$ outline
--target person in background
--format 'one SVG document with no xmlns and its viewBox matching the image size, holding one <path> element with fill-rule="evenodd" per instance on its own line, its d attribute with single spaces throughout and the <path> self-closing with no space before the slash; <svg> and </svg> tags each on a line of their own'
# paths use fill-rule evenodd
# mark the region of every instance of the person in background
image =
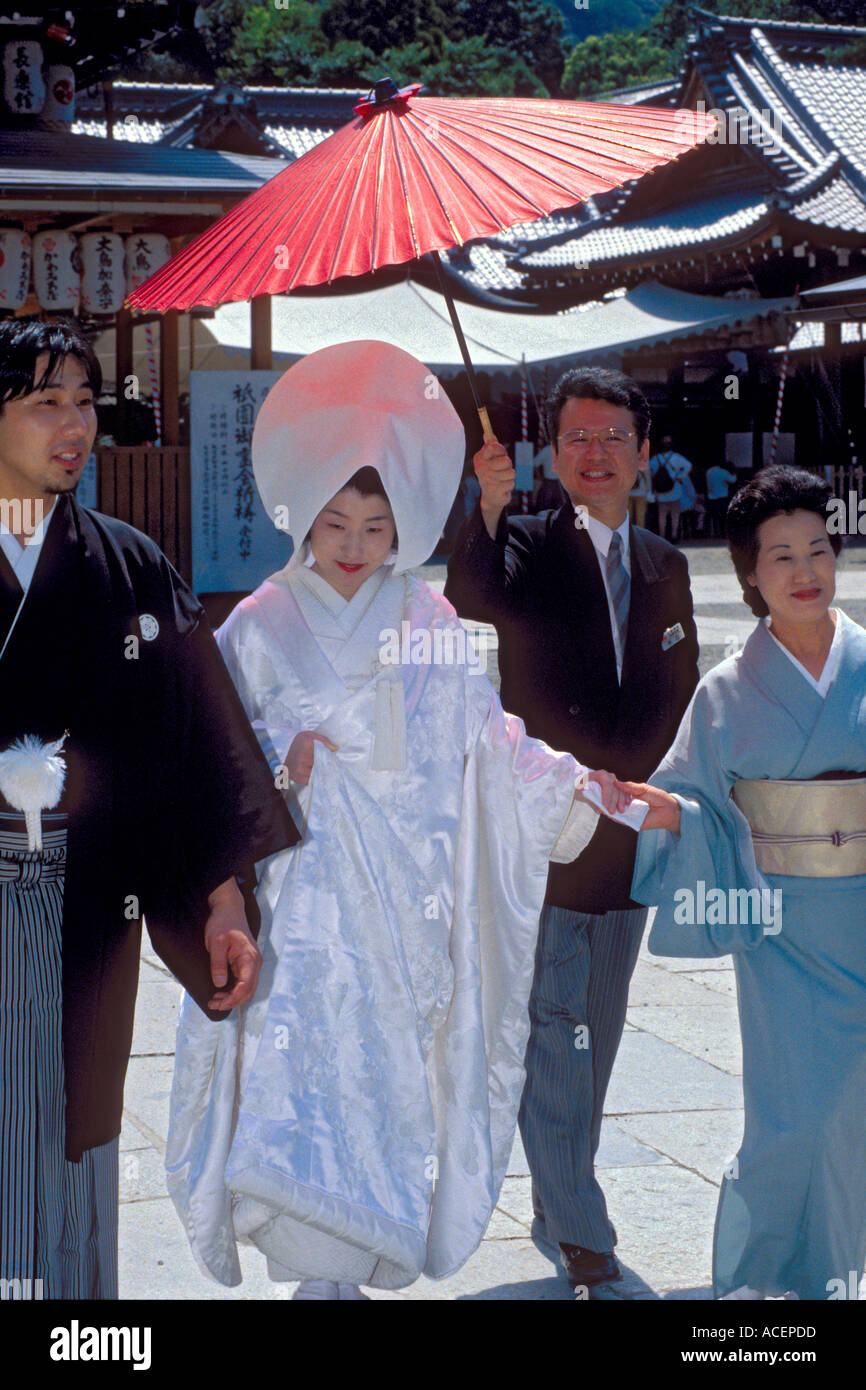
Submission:
<svg viewBox="0 0 866 1390">
<path fill-rule="evenodd" d="M 505 516 L 516 474 L 504 446 L 492 440 L 474 456 L 482 491 L 480 506 L 462 529 L 451 557 L 445 593 L 462 616 L 496 624 L 504 705 L 524 718 L 529 733 L 574 754 L 584 763 L 633 774 L 633 765 L 652 770 L 669 745 L 696 684 L 698 648 L 686 560 L 671 545 L 628 521 L 628 497 L 648 460 L 649 405 L 636 382 L 618 372 L 586 367 L 564 373 L 547 402 L 547 429 L 566 500 L 558 509 L 530 517 Z M 621 1273 L 613 1252 L 617 1240 L 594 1169 L 607 1087 L 623 1028 L 629 987 L 647 915 L 629 896 L 636 842 L 634 830 L 606 819 L 574 862 L 550 865 L 530 1002 L 530 1034 L 519 1122 L 533 1180 L 533 1238 L 540 1250 L 562 1267 L 570 1284 L 594 1299 L 617 1298 Z"/>
<path fill-rule="evenodd" d="M 650 457 L 649 466 L 652 477 L 652 484 L 658 503 L 658 530 L 661 537 L 665 540 L 670 518 L 670 540 L 675 543 L 679 540 L 680 528 L 679 522 L 682 496 L 681 479 L 691 473 L 692 465 L 684 456 L 674 451 L 672 437 L 666 434 L 662 440 L 662 447 L 659 453 Z"/>
<path fill-rule="evenodd" d="M 726 535 L 726 521 L 725 516 L 728 504 L 729 487 L 738 481 L 730 463 L 726 462 L 726 466 L 714 465 L 706 470 L 706 485 L 707 505 L 709 516 L 710 534 L 716 538 L 723 539 Z"/>
<path fill-rule="evenodd" d="M 696 533 L 697 517 L 697 494 L 690 474 L 684 474 L 680 481 L 681 494 L 680 505 L 680 539 L 685 540 L 694 539 Z"/>
<path fill-rule="evenodd" d="M 640 469 L 637 474 L 634 486 L 629 494 L 629 515 L 631 523 L 643 528 L 646 523 L 646 516 L 648 504 L 653 500 L 651 477 L 648 469 Z"/>
</svg>

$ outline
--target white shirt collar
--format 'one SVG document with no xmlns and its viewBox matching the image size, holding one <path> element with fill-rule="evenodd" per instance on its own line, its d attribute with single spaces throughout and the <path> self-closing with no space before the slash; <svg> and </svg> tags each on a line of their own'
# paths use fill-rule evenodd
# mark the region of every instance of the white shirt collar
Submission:
<svg viewBox="0 0 866 1390">
<path fill-rule="evenodd" d="M 614 531 L 604 523 L 591 516 L 588 512 L 579 510 L 575 505 L 575 512 L 576 518 L 583 517 L 583 526 L 587 531 L 595 548 L 606 559 Z M 629 550 L 629 520 L 627 516 L 615 530 L 620 535 L 624 562 L 628 564 Z"/>
</svg>

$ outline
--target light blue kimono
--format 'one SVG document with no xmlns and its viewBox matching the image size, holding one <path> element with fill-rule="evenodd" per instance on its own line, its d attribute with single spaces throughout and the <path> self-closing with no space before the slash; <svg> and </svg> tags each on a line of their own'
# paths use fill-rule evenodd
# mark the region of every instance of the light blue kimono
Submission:
<svg viewBox="0 0 866 1390">
<path fill-rule="evenodd" d="M 718 1297 L 744 1285 L 776 1297 L 789 1290 L 811 1300 L 854 1296 L 866 1257 L 866 876 L 812 878 L 758 873 L 748 826 L 729 794 L 738 778 L 810 779 L 833 771 L 866 772 L 866 632 L 839 611 L 841 653 L 837 670 L 825 698 L 812 688 L 760 622 L 740 655 L 722 662 L 700 682 L 671 749 L 650 781 L 681 798 L 681 834 L 653 830 L 641 833 L 631 895 L 642 903 L 659 905 L 649 944 L 653 954 L 693 957 L 733 954 L 743 1046 L 745 1125 L 743 1142 L 730 1176 L 722 1181 L 714 1244 L 714 1288 Z"/>
</svg>

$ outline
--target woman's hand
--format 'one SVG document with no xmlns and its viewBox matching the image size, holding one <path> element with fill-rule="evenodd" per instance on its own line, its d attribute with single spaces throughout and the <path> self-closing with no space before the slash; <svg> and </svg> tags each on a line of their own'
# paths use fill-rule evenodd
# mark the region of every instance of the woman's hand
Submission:
<svg viewBox="0 0 866 1390">
<path fill-rule="evenodd" d="M 315 742 L 322 742 L 330 751 L 337 751 L 338 746 L 332 743 L 325 735 L 312 731 L 302 731 L 293 740 L 286 758 L 286 765 L 290 778 L 298 785 L 306 786 L 311 776 L 314 764 Z"/>
<path fill-rule="evenodd" d="M 626 791 L 621 790 L 613 774 L 603 770 L 587 771 L 585 781 L 594 782 L 600 789 L 605 811 L 610 814 L 615 814 L 626 810 L 632 799 L 631 795 Z M 579 789 L 575 794 L 578 799 L 586 800 Z M 600 809 L 596 806 L 592 806 L 595 811 Z M 592 805 L 591 801 L 586 803 Z"/>
<path fill-rule="evenodd" d="M 664 829 L 676 834 L 680 834 L 680 815 L 681 809 L 678 800 L 668 792 L 650 785 L 624 781 L 614 779 L 617 790 L 627 795 L 629 799 L 639 799 L 647 803 L 650 809 L 641 826 L 640 830 L 657 829 Z"/>
</svg>

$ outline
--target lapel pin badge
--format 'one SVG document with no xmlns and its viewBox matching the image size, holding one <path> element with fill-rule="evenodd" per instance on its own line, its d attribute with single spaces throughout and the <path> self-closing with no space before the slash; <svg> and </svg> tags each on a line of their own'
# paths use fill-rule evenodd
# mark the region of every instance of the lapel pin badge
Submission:
<svg viewBox="0 0 866 1390">
<path fill-rule="evenodd" d="M 665 630 L 662 636 L 661 647 L 663 651 L 667 651 L 680 641 L 684 639 L 685 634 L 681 623 L 676 623 Z"/>
</svg>

